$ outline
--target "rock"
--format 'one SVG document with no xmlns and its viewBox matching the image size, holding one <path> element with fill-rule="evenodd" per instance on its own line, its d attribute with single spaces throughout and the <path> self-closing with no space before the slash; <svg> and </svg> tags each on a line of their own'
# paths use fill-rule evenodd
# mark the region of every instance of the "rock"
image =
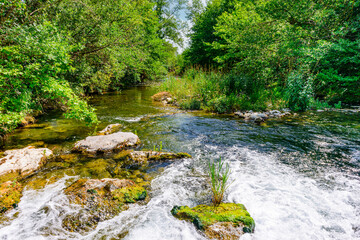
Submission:
<svg viewBox="0 0 360 240">
<path fill-rule="evenodd" d="M 130 180 L 124 179 L 116 179 L 107 178 L 103 179 L 79 179 L 64 190 L 64 192 L 68 197 L 71 203 L 82 205 L 82 209 L 74 214 L 68 214 L 64 219 L 62 223 L 64 228 L 70 231 L 78 231 L 76 232 L 88 231 L 94 228 L 98 223 L 98 222 L 107 220 L 113 217 L 122 211 L 128 209 L 128 204 L 138 202 L 146 199 L 147 193 L 145 189 L 139 186 Z"/>
<path fill-rule="evenodd" d="M 183 220 L 190 221 L 210 239 L 232 240 L 238 239 L 245 233 L 250 233 L 254 232 L 255 226 L 255 222 L 242 204 L 228 203 L 221 203 L 218 207 L 203 205 L 199 205 L 193 208 L 189 208 L 188 206 L 175 206 L 171 211 L 172 215 L 179 219 Z"/>
<path fill-rule="evenodd" d="M 252 110 L 247 112 L 234 112 L 234 115 L 237 117 L 246 119 L 244 120 L 246 121 L 252 121 L 258 123 L 264 122 L 266 120 L 270 118 L 278 118 L 291 114 L 291 113 L 286 110 L 288 109 L 284 109 L 287 111 L 281 112 L 278 110 L 273 110 L 266 112 L 253 112 Z"/>
<path fill-rule="evenodd" d="M 12 208 L 16 208 L 19 202 L 22 195 L 22 191 L 23 187 L 20 183 L 15 180 L 11 181 L 8 181 L 1 184 L 0 185 L 0 214 L 1 214 Z"/>
<path fill-rule="evenodd" d="M 12 175 L 11 178 L 20 177 L 22 178 L 32 174 L 39 169 L 45 164 L 47 159 L 52 155 L 52 151 L 46 148 L 35 148 L 31 146 L 22 149 L 8 150 L 4 152 L 5 157 L 0 159 L 0 177 L 5 179 L 5 175 Z"/>
<path fill-rule="evenodd" d="M 171 100 L 172 96 L 169 92 L 160 92 L 152 96 L 152 99 L 155 101 L 160 102 L 167 101 L 168 98 L 170 98 Z"/>
<path fill-rule="evenodd" d="M 29 116 L 25 116 L 25 118 L 21 120 L 20 124 L 18 125 L 22 126 L 25 126 L 35 123 L 35 118 L 31 116 L 27 115 Z"/>
<path fill-rule="evenodd" d="M 118 132 L 113 134 L 94 136 L 90 136 L 83 140 L 76 142 L 73 151 L 78 151 L 93 154 L 100 152 L 104 153 L 105 152 L 109 152 L 123 149 L 129 147 L 133 147 L 139 144 L 140 140 L 137 135 L 130 132 Z"/>
<path fill-rule="evenodd" d="M 187 158 L 191 158 L 191 155 L 190 155 L 186 153 L 172 153 L 168 152 L 148 151 L 134 151 L 128 150 L 130 151 L 123 151 L 118 154 L 114 156 L 114 159 L 120 160 L 124 160 L 127 164 L 132 165 L 144 165 L 148 164 L 149 161 L 164 161 L 174 159 Z"/>
<path fill-rule="evenodd" d="M 109 125 L 97 134 L 100 135 L 106 135 L 114 133 L 120 131 L 123 126 L 122 124 L 111 124 Z"/>
</svg>

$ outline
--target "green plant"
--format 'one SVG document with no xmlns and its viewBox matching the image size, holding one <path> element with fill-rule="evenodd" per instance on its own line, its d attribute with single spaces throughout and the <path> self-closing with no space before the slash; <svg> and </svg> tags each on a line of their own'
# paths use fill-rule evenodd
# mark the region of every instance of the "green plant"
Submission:
<svg viewBox="0 0 360 240">
<path fill-rule="evenodd" d="M 228 182 L 229 178 L 231 172 L 228 164 L 227 163 L 224 169 L 223 166 L 224 168 L 221 158 L 220 158 L 218 162 L 219 163 L 211 162 L 209 160 L 209 168 L 210 184 L 213 195 L 212 198 L 212 202 L 214 206 L 215 207 L 219 206 L 223 199 L 226 189 L 232 184 Z"/>
<path fill-rule="evenodd" d="M 153 147 L 154 151 L 156 151 L 161 152 L 163 147 L 162 145 L 162 141 L 160 141 L 160 145 L 158 148 L 155 144 L 154 147 L 154 149 Z"/>
</svg>

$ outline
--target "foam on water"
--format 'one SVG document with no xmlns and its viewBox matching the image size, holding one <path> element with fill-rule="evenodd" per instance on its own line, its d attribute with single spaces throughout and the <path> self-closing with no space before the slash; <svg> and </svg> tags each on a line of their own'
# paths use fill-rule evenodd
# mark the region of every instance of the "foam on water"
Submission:
<svg viewBox="0 0 360 240">
<path fill-rule="evenodd" d="M 229 163 L 232 170 L 230 178 L 233 182 L 229 189 L 225 200 L 230 202 L 243 203 L 248 209 L 256 223 L 256 229 L 254 234 L 246 234 L 241 238 L 254 240 L 309 239 L 339 239 L 343 240 L 360 239 L 360 181 L 355 177 L 348 176 L 344 173 L 336 170 L 312 177 L 307 176 L 280 161 L 279 153 L 267 154 L 237 146 L 221 147 L 201 143 L 203 137 L 199 137 L 188 146 L 196 153 L 194 158 L 175 163 L 165 168 L 164 172 L 152 181 L 151 188 L 151 201 L 146 205 L 134 205 L 114 218 L 100 223 L 95 230 L 84 235 L 68 232 L 62 228 L 61 221 L 66 214 L 78 210 L 79 206 L 71 206 L 62 192 L 69 178 L 62 179 L 54 184 L 49 185 L 43 190 L 29 190 L 25 191 L 17 210 L 10 212 L 7 216 L 15 218 L 9 224 L 0 228 L 0 239 L 12 240 L 24 239 L 124 239 L 133 240 L 152 239 L 174 240 L 179 239 L 205 239 L 190 222 L 180 221 L 171 216 L 170 210 L 175 205 L 187 205 L 192 207 L 202 203 L 208 203 L 210 193 L 207 184 L 206 173 L 207 159 L 216 159 L 220 156 Z"/>
</svg>

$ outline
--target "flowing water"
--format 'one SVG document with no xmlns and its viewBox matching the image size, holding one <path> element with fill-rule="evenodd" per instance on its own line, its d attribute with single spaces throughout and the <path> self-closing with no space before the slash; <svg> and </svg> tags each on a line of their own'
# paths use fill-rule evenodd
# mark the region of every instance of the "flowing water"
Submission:
<svg viewBox="0 0 360 240">
<path fill-rule="evenodd" d="M 142 141 L 142 148 L 162 147 L 164 151 L 189 152 L 194 158 L 137 169 L 122 169 L 121 174 L 134 178 L 151 179 L 150 193 L 151 199 L 146 205 L 134 205 L 114 218 L 100 223 L 93 231 L 82 233 L 67 232 L 62 226 L 61 222 L 65 215 L 78 210 L 80 206 L 70 205 L 62 190 L 80 176 L 101 177 L 114 177 L 114 173 L 103 170 L 88 172 L 88 166 L 102 166 L 101 164 L 113 164 L 111 157 L 99 160 L 79 158 L 76 163 L 61 166 L 55 163 L 50 163 L 38 174 L 27 180 L 28 184 L 17 209 L 8 212 L 5 220 L 0 221 L 0 239 L 127 239 L 132 240 L 169 239 L 205 239 L 191 223 L 177 220 L 169 212 L 174 205 L 184 205 L 193 206 L 204 203 L 209 203 L 210 195 L 206 174 L 208 161 L 221 158 L 230 164 L 232 184 L 227 192 L 226 201 L 244 204 L 256 222 L 255 234 L 245 234 L 241 239 L 275 240 L 284 239 L 340 239 L 360 239 L 360 113 L 312 112 L 283 119 L 269 121 L 261 125 L 250 123 L 228 116 L 221 116 L 197 112 L 182 112 L 176 109 L 153 103 L 149 97 L 156 91 L 152 88 L 140 87 L 122 91 L 120 94 L 107 94 L 93 97 L 91 102 L 97 109 L 99 117 L 102 122 L 98 130 L 110 123 L 120 123 L 124 125 L 124 131 L 136 132 Z M 56 113 L 42 117 L 38 123 L 16 131 L 8 140 L 5 149 L 24 147 L 28 145 L 45 146 L 54 150 L 56 154 L 68 153 L 75 142 L 93 133 L 94 129 L 70 120 L 66 120 Z M 48 180 L 45 187 L 36 187 L 39 179 Z"/>
</svg>

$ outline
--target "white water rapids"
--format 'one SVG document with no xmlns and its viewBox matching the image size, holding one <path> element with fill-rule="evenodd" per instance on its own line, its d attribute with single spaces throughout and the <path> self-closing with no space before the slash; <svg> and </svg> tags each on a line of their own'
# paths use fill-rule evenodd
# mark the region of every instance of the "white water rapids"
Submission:
<svg viewBox="0 0 360 240">
<path fill-rule="evenodd" d="M 193 206 L 206 202 L 209 198 L 205 169 L 209 158 L 215 159 L 219 156 L 230 164 L 232 184 L 228 190 L 226 201 L 244 204 L 254 219 L 256 224 L 255 234 L 246 234 L 240 239 L 245 240 L 308 240 L 325 240 L 332 239 L 345 240 L 360 239 L 360 180 L 355 177 L 336 169 L 326 173 L 321 172 L 311 177 L 299 172 L 280 161 L 278 153 L 271 154 L 261 153 L 241 146 L 219 147 L 208 144 L 203 144 L 200 137 L 191 141 L 187 146 L 194 154 L 194 159 L 187 159 L 170 165 L 157 177 L 151 182 L 151 201 L 145 206 L 135 205 L 112 219 L 100 223 L 95 230 L 84 235 L 68 232 L 62 228 L 61 221 L 65 213 L 76 210 L 80 206 L 71 206 L 61 191 L 73 178 L 65 178 L 40 190 L 29 190 L 25 191 L 18 208 L 6 214 L 13 220 L 0 227 L 0 239 L 6 240 L 49 239 L 103 239 L 152 240 L 180 240 L 205 239 L 195 228 L 191 223 L 175 219 L 169 212 L 174 205 L 184 205 Z"/>
</svg>

